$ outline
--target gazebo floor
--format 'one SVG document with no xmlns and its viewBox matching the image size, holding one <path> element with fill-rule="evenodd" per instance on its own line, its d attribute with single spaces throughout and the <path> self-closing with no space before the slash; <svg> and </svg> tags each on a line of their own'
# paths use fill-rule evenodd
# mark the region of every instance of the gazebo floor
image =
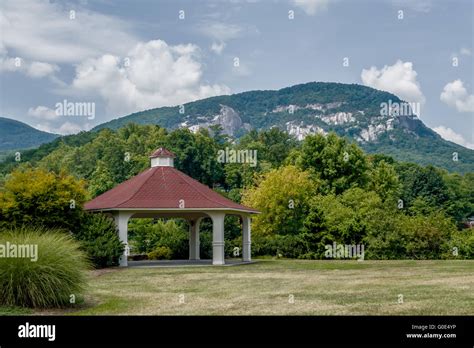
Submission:
<svg viewBox="0 0 474 348">
<path fill-rule="evenodd" d="M 152 260 L 132 261 L 128 261 L 128 267 L 185 267 L 208 266 L 212 266 L 212 259 L 206 260 Z M 251 264 L 257 261 L 244 261 L 237 259 L 226 259 L 224 266 L 229 266 L 246 265 Z"/>
</svg>

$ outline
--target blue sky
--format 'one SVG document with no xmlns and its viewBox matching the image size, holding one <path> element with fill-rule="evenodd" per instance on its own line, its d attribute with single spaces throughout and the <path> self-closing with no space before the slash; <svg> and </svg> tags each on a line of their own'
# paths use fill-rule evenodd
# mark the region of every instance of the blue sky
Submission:
<svg viewBox="0 0 474 348">
<path fill-rule="evenodd" d="M 76 1 L 17 1 L 3 0 L 0 5 L 0 115 L 20 120 L 40 129 L 63 134 L 74 133 L 129 113 L 160 106 L 175 105 L 215 95 L 258 89 L 276 89 L 310 81 L 327 81 L 363 84 L 391 92 L 408 101 L 421 103 L 421 120 L 449 140 L 474 149 L 474 111 L 473 2 L 469 0 L 327 0 L 141 1 L 84 0 Z M 64 101 L 95 103 L 95 117 L 55 115 L 55 105 Z M 237 57 L 240 65 L 234 66 Z"/>
</svg>

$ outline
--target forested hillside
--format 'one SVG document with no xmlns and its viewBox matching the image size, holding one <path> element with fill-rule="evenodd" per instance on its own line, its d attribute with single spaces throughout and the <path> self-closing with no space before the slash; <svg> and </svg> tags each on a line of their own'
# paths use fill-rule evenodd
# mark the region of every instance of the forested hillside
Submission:
<svg viewBox="0 0 474 348">
<path fill-rule="evenodd" d="M 309 134 L 326 134 L 331 131 L 357 142 L 366 152 L 388 154 L 399 160 L 406 160 L 425 165 L 430 164 L 461 173 L 474 172 L 474 151 L 445 140 L 425 125 L 414 114 L 402 115 L 384 115 L 381 111 L 383 103 L 403 105 L 403 101 L 393 94 L 368 87 L 354 84 L 312 82 L 285 88 L 279 90 L 253 91 L 230 95 L 209 98 L 173 107 L 163 107 L 135 113 L 97 126 L 96 130 L 107 128 L 117 129 L 131 122 L 139 124 L 156 124 L 172 130 L 182 127 L 194 130 L 220 124 L 225 134 L 238 138 L 252 130 L 262 130 L 276 127 L 286 131 L 300 140 Z M 457 161 L 453 161 L 453 153 L 457 153 Z"/>
</svg>

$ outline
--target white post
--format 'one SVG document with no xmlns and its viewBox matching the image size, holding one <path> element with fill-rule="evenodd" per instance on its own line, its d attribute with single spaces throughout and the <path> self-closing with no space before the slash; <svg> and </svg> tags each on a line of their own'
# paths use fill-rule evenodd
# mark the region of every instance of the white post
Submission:
<svg viewBox="0 0 474 348">
<path fill-rule="evenodd" d="M 117 228 L 120 241 L 124 243 L 125 245 L 124 251 L 122 255 L 119 260 L 119 266 L 124 267 L 128 266 L 127 258 L 129 254 L 128 237 L 128 221 L 133 214 L 128 212 L 119 212 L 115 214 L 114 213 L 114 217 Z"/>
<path fill-rule="evenodd" d="M 242 247 L 243 248 L 242 253 L 243 261 L 246 262 L 251 261 L 251 220 L 250 216 L 242 216 L 242 225 L 243 239 L 242 237 L 243 242 Z"/>
<path fill-rule="evenodd" d="M 224 256 L 225 258 L 224 247 L 225 244 L 224 239 L 224 221 L 225 213 L 213 213 L 211 214 L 207 214 L 211 217 L 213 224 L 213 258 L 212 265 L 224 265 L 225 261 Z"/>
<path fill-rule="evenodd" d="M 199 260 L 200 258 L 200 239 L 199 235 L 200 231 L 199 229 L 200 223 L 202 219 L 200 218 L 199 218 L 195 220 L 189 220 L 189 259 L 192 260 Z"/>
</svg>

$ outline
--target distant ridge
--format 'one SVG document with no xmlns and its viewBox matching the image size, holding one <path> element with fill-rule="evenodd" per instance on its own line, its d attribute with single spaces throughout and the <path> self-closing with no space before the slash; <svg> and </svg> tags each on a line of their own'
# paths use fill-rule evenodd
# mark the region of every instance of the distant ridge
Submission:
<svg viewBox="0 0 474 348">
<path fill-rule="evenodd" d="M 37 147 L 42 144 L 49 142 L 60 136 L 59 135 L 41 131 L 19 121 L 7 118 L 0 117 L 0 150 L 17 150 Z"/>
<path fill-rule="evenodd" d="M 186 127 L 193 131 L 202 127 L 207 128 L 213 125 L 220 125 L 225 133 L 237 138 L 252 129 L 266 129 L 277 127 L 286 131 L 301 140 L 308 134 L 333 132 L 354 140 L 368 153 L 384 153 L 402 161 L 408 161 L 426 165 L 430 164 L 459 172 L 474 172 L 474 151 L 443 139 L 414 115 L 387 115 L 382 112 L 381 104 L 392 105 L 407 104 L 393 94 L 357 84 L 350 84 L 319 82 L 311 82 L 275 90 L 259 90 L 208 98 L 184 104 L 184 109 L 179 106 L 157 108 L 139 112 L 98 125 L 93 131 L 106 128 L 117 129 L 131 122 L 139 124 L 155 124 L 171 129 Z M 459 161 L 452 161 L 454 152 L 458 154 Z"/>
</svg>

